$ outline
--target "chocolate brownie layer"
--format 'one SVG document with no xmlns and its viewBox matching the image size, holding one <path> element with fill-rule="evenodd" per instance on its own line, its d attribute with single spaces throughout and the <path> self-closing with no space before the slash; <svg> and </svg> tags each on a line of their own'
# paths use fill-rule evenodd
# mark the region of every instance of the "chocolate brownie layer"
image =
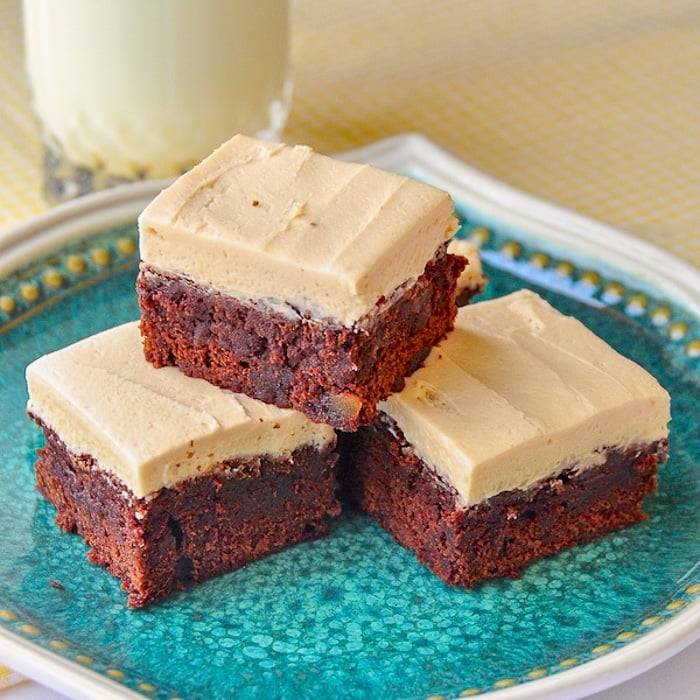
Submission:
<svg viewBox="0 0 700 700">
<path fill-rule="evenodd" d="M 447 254 L 443 245 L 417 281 L 388 300 L 382 300 L 373 311 L 351 327 L 270 310 L 251 302 L 245 302 L 143 264 L 137 282 L 146 358 L 157 367 L 175 365 L 188 375 L 205 379 L 214 384 L 284 408 L 293 407 L 313 419 L 350 432 L 374 419 L 376 403 L 403 386 L 403 377 L 413 371 L 434 344 L 452 329 L 456 311 L 454 299 L 456 281 L 465 263 L 463 258 Z"/>
<path fill-rule="evenodd" d="M 342 439 L 345 454 L 342 477 L 347 496 L 369 514 L 402 545 L 415 551 L 419 560 L 447 583 L 469 587 L 485 579 L 507 576 L 518 577 L 526 566 L 537 560 L 574 545 L 586 542 L 644 519 L 641 503 L 645 495 L 656 490 L 656 465 L 667 458 L 667 441 L 663 440 L 644 446 L 607 450 L 604 464 L 578 472 L 571 467 L 524 490 L 505 491 L 471 507 L 461 506 L 457 492 L 447 484 L 417 456 L 393 421 L 383 416 L 378 422 Z"/>
<path fill-rule="evenodd" d="M 89 560 L 105 567 L 122 581 L 130 607 L 140 607 L 166 597 L 173 591 L 233 570 L 292 544 L 327 535 L 329 518 L 339 514 L 340 507 L 335 497 L 337 455 L 328 448 L 318 450 L 308 446 L 298 449 L 288 459 L 257 457 L 218 464 L 212 473 L 184 481 L 174 487 L 162 489 L 149 498 L 136 498 L 118 478 L 100 469 L 91 456 L 72 454 L 53 431 L 42 425 L 46 436 L 46 446 L 39 450 L 36 471 L 38 488 L 57 509 L 56 523 L 65 531 L 79 533 L 90 547 Z"/>
</svg>

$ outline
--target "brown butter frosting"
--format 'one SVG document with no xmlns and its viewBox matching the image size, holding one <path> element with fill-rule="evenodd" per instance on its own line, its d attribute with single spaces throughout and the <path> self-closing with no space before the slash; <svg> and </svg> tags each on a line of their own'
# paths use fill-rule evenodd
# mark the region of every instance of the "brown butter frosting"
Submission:
<svg viewBox="0 0 700 700">
<path fill-rule="evenodd" d="M 141 260 L 161 270 L 181 274 L 198 283 L 245 299 L 268 300 L 273 304 L 288 302 L 291 307 L 317 318 L 332 318 L 349 326 L 373 308 L 379 298 L 388 297 L 406 281 L 418 278 L 438 248 L 452 237 L 458 226 L 449 194 L 439 189 L 368 165 L 343 162 L 316 153 L 306 146 L 290 146 L 237 135 L 158 195 L 139 216 Z"/>
<path fill-rule="evenodd" d="M 314 423 L 296 411 L 274 407 L 240 394 L 218 389 L 204 380 L 189 378 L 173 367 L 156 369 L 144 359 L 137 321 L 110 329 L 40 358 L 28 366 L 26 374 L 29 391 L 28 410 L 55 431 L 73 453 L 92 455 L 102 468 L 113 473 L 127 485 L 138 498 L 190 477 L 202 474 L 221 461 L 260 454 L 289 456 L 295 449 L 307 444 L 322 446 L 335 443 L 335 432 L 328 426 Z"/>
<path fill-rule="evenodd" d="M 635 363 L 623 357 L 574 318 L 563 315 L 530 290 L 522 290 L 508 296 L 463 307 L 458 313 L 455 330 L 428 356 L 423 366 L 407 379 L 405 389 L 379 405 L 396 422 L 419 456 L 454 486 L 466 506 L 477 503 L 504 490 L 522 489 L 567 467 L 588 468 L 604 461 L 603 449 L 641 445 L 667 437 L 671 403 L 668 394 L 651 375 Z"/>
</svg>

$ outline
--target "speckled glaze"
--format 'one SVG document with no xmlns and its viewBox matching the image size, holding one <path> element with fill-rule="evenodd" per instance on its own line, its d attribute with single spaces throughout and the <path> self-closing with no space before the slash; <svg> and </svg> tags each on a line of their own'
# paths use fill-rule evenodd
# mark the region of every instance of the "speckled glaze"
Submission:
<svg viewBox="0 0 700 700">
<path fill-rule="evenodd" d="M 570 671 L 621 649 L 682 615 L 700 595 L 700 442 L 696 403 L 700 390 L 700 321 L 691 311 L 614 267 L 542 246 L 536 236 L 504 226 L 472 209 L 459 207 L 464 220 L 461 234 L 479 241 L 490 282 L 485 296 L 497 296 L 528 285 L 564 312 L 574 314 L 614 346 L 650 370 L 672 394 L 671 460 L 661 468 L 659 492 L 647 500 L 647 522 L 533 565 L 520 580 L 499 580 L 468 591 L 448 588 L 365 516 L 350 512 L 341 517 L 326 540 L 300 545 L 137 612 L 128 610 L 117 580 L 86 560 L 86 547 L 79 538 L 61 533 L 53 523 L 54 511 L 34 490 L 33 461 L 42 436 L 25 415 L 24 368 L 34 357 L 139 314 L 134 289 L 137 260 L 135 227 L 131 224 L 80 238 L 0 279 L 0 403 L 2 407 L 0 519 L 0 628 L 65 660 L 67 668 L 82 667 L 135 692 L 154 698 L 420 698 L 480 695 L 511 686 L 536 686 L 539 680 Z"/>
</svg>

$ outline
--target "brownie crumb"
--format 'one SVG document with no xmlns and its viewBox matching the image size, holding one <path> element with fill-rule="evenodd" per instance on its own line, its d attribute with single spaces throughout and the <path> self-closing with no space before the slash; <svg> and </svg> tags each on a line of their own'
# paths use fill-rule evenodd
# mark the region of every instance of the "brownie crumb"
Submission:
<svg viewBox="0 0 700 700">
<path fill-rule="evenodd" d="M 255 198 L 252 202 L 252 206 L 254 207 L 258 207 L 260 205 L 260 201 L 256 199 Z"/>
<path fill-rule="evenodd" d="M 302 309 L 298 317 L 214 290 L 142 263 L 137 284 L 146 359 L 157 367 L 174 364 L 189 376 L 202 378 L 219 387 L 250 396 L 282 408 L 294 408 L 313 420 L 328 423 L 339 430 L 352 431 L 375 420 L 377 403 L 402 386 L 403 378 L 412 372 L 438 342 L 452 329 L 457 310 L 454 300 L 456 283 L 464 264 L 464 258 L 447 254 L 443 245 L 416 280 L 398 290 L 349 327 L 333 319 L 313 320 L 309 309 Z"/>
<path fill-rule="evenodd" d="M 61 591 L 65 590 L 65 586 L 59 582 L 54 579 L 50 579 L 50 585 L 54 588 Z"/>
<path fill-rule="evenodd" d="M 336 462 L 338 457 L 333 444 L 300 446 L 285 456 L 253 456 L 219 462 L 208 474 L 185 480 L 173 487 L 163 487 L 153 499 L 137 499 L 117 477 L 101 469 L 92 456 L 72 453 L 56 434 L 39 420 L 46 437 L 46 445 L 38 451 L 36 473 L 38 490 L 57 508 L 56 524 L 66 532 L 77 532 L 91 546 L 87 561 L 102 566 L 121 579 L 131 608 L 139 608 L 168 596 L 173 592 L 245 566 L 251 562 L 294 544 L 327 536 L 330 520 L 340 514 L 340 504 L 336 498 Z M 51 586 L 63 591 L 62 584 L 50 578 Z"/>
<path fill-rule="evenodd" d="M 524 490 L 504 491 L 470 507 L 463 505 L 457 492 L 420 458 L 394 421 L 383 413 L 378 420 L 354 433 L 341 435 L 341 449 L 344 455 L 341 476 L 344 498 L 371 515 L 399 543 L 415 552 L 418 559 L 448 584 L 469 587 L 488 579 L 503 577 L 517 578 L 533 562 L 575 545 L 584 543 L 646 519 L 641 506 L 645 496 L 657 489 L 657 464 L 666 460 L 667 440 L 623 448 L 609 448 L 603 454 L 603 462 L 594 468 L 577 471 L 571 468 L 537 482 Z"/>
</svg>

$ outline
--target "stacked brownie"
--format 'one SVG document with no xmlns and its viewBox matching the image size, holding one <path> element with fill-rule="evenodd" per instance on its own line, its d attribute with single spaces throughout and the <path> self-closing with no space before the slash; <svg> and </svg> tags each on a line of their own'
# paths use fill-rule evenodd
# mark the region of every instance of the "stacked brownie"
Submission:
<svg viewBox="0 0 700 700">
<path fill-rule="evenodd" d="M 304 147 L 268 143 L 238 135 L 155 198 L 139 218 L 142 263 L 137 283 L 146 356 L 155 366 L 176 365 L 187 374 L 282 407 L 291 407 L 341 430 L 352 431 L 376 417 L 376 403 L 401 387 L 402 381 L 451 328 L 454 320 L 456 284 L 466 260 L 446 252 L 447 245 L 458 227 L 448 193 L 408 178 L 365 165 L 336 161 Z"/>
<path fill-rule="evenodd" d="M 669 396 L 644 370 L 616 353 L 576 321 L 561 315 L 530 291 L 457 309 L 482 289 L 486 281 L 478 265 L 464 266 L 479 255 L 451 238 L 458 228 L 449 196 L 441 190 L 377 168 L 333 160 L 303 147 L 266 142 L 238 135 L 158 195 L 139 217 L 141 261 L 137 286 L 142 321 L 111 330 L 39 359 L 28 368 L 29 411 L 47 435 L 36 466 L 40 489 L 56 507 L 61 528 L 79 532 L 91 546 L 90 558 L 119 576 L 133 606 L 142 606 L 186 585 L 231 570 L 288 545 L 327 533 L 329 519 L 338 513 L 337 486 L 447 582 L 468 586 L 491 576 L 517 575 L 528 562 L 641 519 L 641 498 L 655 487 L 656 464 L 665 458 Z M 342 454 L 342 473 L 337 473 L 336 429 Z"/>
</svg>

